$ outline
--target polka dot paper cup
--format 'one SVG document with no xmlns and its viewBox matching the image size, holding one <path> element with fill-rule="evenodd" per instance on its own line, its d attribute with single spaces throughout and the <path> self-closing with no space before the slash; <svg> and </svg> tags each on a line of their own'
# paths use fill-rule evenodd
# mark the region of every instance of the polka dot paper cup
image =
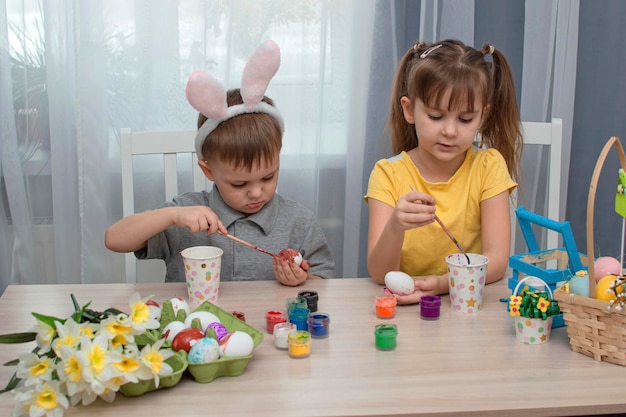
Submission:
<svg viewBox="0 0 626 417">
<path fill-rule="evenodd" d="M 485 286 L 488 258 L 482 255 L 467 253 L 470 261 L 469 265 L 464 254 L 459 253 L 447 256 L 445 260 L 447 264 L 450 300 L 452 309 L 457 312 L 468 313 L 474 313 L 479 311 L 482 307 L 482 303 Z"/>
<path fill-rule="evenodd" d="M 219 248 L 210 246 L 197 246 L 185 249 L 181 253 L 185 267 L 185 273 L 189 299 L 189 305 L 192 310 L 205 301 L 215 303 L 218 299 L 218 295 L 220 282 L 221 260 L 223 254 L 223 250 Z"/>
</svg>

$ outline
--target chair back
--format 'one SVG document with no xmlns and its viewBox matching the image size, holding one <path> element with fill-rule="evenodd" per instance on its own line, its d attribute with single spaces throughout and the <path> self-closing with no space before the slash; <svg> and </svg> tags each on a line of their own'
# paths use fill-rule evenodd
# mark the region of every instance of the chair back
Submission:
<svg viewBox="0 0 626 417">
<path fill-rule="evenodd" d="M 165 193 L 165 201 L 169 201 L 181 192 L 190 190 L 178 190 L 178 174 L 179 170 L 178 155 L 183 154 L 190 154 L 192 163 L 191 170 L 193 178 L 193 191 L 200 191 L 207 188 L 209 183 L 201 170 L 197 165 L 197 159 L 194 146 L 195 130 L 173 131 L 134 131 L 124 127 L 121 131 L 121 164 L 123 213 L 124 217 L 135 213 L 135 203 L 134 180 L 135 176 L 134 163 L 134 157 L 140 155 L 162 155 L 163 165 L 163 177 Z M 163 282 L 165 274 L 165 263 L 161 260 L 137 260 L 133 253 L 126 253 L 125 258 L 125 270 L 126 282 L 132 283 L 145 281 L 152 282 Z"/>
</svg>

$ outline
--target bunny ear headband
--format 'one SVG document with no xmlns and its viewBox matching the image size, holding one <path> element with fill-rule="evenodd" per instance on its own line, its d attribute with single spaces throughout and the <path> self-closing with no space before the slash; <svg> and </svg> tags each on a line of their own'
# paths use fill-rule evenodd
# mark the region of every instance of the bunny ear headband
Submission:
<svg viewBox="0 0 626 417">
<path fill-rule="evenodd" d="M 228 107 L 224 87 L 212 76 L 203 72 L 195 72 L 189 78 L 186 88 L 186 96 L 189 103 L 197 110 L 208 118 L 198 130 L 195 139 L 195 147 L 197 156 L 202 159 L 202 146 L 207 136 L 222 122 L 241 114 L 250 113 L 265 113 L 274 117 L 278 122 L 283 133 L 284 131 L 284 123 L 281 115 L 277 108 L 262 101 L 266 90 L 270 81 L 277 71 L 280 64 L 280 49 L 275 42 L 269 40 L 259 45 L 248 60 L 244 68 L 241 83 L 241 93 L 244 103 Z"/>
</svg>

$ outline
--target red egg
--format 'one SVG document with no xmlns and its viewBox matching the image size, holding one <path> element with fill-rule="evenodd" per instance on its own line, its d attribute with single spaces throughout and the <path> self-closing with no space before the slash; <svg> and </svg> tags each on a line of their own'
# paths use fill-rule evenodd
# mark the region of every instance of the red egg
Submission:
<svg viewBox="0 0 626 417">
<path fill-rule="evenodd" d="M 187 328 L 180 331 L 174 338 L 172 342 L 172 347 L 175 351 L 184 350 L 188 353 L 193 345 L 199 340 L 206 336 L 205 335 L 204 332 L 196 328 Z"/>
</svg>

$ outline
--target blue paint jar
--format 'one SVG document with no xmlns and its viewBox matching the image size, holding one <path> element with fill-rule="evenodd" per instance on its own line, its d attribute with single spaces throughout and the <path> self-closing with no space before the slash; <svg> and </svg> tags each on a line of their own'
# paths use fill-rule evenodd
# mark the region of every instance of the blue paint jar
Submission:
<svg viewBox="0 0 626 417">
<path fill-rule="evenodd" d="M 307 308 L 294 308 L 289 314 L 289 321 L 296 325 L 297 330 L 308 331 L 308 318 L 311 311 Z"/>
<path fill-rule="evenodd" d="M 324 338 L 328 337 L 329 333 L 330 318 L 327 313 L 319 312 L 315 312 L 310 314 L 308 320 L 309 332 L 311 333 L 311 337 L 316 338 Z"/>
</svg>

